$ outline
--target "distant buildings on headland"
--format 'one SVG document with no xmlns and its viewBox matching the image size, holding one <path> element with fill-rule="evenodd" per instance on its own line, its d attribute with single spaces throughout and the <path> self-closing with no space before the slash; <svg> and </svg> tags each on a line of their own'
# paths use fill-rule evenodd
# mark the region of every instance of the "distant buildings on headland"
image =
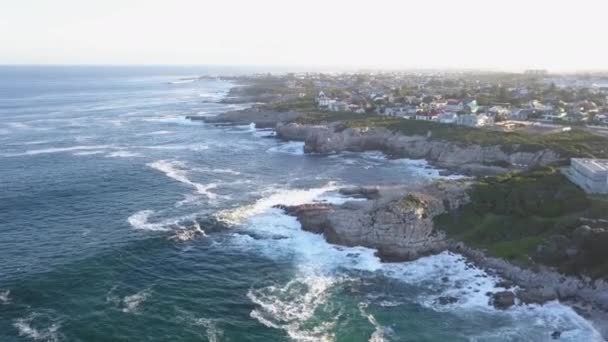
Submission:
<svg viewBox="0 0 608 342">
<path fill-rule="evenodd" d="M 360 74 L 307 74 L 289 81 L 289 87 L 297 86 L 298 82 L 312 84 L 316 107 L 321 111 L 358 113 L 369 115 L 380 115 L 476 127 L 490 126 L 501 128 L 500 122 L 514 121 L 538 125 L 608 125 L 608 77 L 600 77 L 561 75 L 549 75 L 545 69 L 526 70 L 523 74 L 446 74 L 398 73 Z"/>
</svg>

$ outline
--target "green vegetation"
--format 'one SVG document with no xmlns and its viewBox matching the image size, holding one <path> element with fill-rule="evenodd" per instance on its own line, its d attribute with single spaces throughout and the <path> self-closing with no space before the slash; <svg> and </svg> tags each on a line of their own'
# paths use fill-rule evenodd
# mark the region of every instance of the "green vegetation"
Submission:
<svg viewBox="0 0 608 342">
<path fill-rule="evenodd" d="M 264 105 L 261 107 L 269 110 L 282 111 L 294 111 L 307 112 L 316 110 L 314 103 L 314 99 L 311 95 L 307 95 L 302 97 L 297 97 L 287 98 L 279 101 L 275 101 Z"/>
<path fill-rule="evenodd" d="M 318 124 L 342 121 L 349 127 L 382 127 L 407 135 L 426 135 L 430 132 L 432 138 L 443 140 L 465 145 L 474 144 L 487 146 L 492 145 L 500 145 L 505 151 L 528 151 L 533 152 L 545 149 L 554 150 L 564 157 L 587 157 L 608 158 L 608 139 L 580 129 L 574 129 L 570 131 L 551 134 L 531 134 L 519 132 L 503 132 L 424 121 L 403 119 L 402 118 L 342 112 L 321 113 L 317 112 L 297 119 L 297 122 L 304 124 Z"/>
<path fill-rule="evenodd" d="M 501 176 L 484 178 L 475 183 L 469 191 L 471 202 L 451 212 L 436 217 L 435 222 L 437 226 L 447 232 L 449 236 L 464 242 L 473 247 L 482 249 L 491 255 L 526 264 L 537 261 L 536 255 L 537 247 L 556 235 L 562 236 L 568 241 L 574 230 L 581 225 L 579 218 L 608 218 L 608 202 L 605 198 L 588 196 L 580 189 L 569 181 L 555 168 L 548 167 L 523 173 L 514 173 Z M 608 260 L 604 258 L 585 258 L 573 265 L 572 260 L 558 260 L 555 265 L 565 272 L 577 272 L 582 271 L 597 276 L 608 275 L 599 269 L 608 271 Z"/>
</svg>

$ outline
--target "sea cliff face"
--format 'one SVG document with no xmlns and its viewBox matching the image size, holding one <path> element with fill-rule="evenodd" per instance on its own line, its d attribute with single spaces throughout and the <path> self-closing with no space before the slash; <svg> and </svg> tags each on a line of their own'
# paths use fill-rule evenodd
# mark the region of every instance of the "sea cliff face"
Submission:
<svg viewBox="0 0 608 342">
<path fill-rule="evenodd" d="M 517 170 L 546 165 L 555 162 L 560 158 L 558 154 L 551 150 L 546 149 L 533 152 L 523 151 L 506 151 L 500 146 L 461 145 L 456 143 L 433 139 L 432 136 L 407 136 L 382 128 L 348 128 L 338 123 L 325 126 L 311 125 L 303 125 L 295 123 L 278 123 L 276 129 L 278 137 L 290 140 L 300 140 L 305 142 L 305 153 L 328 153 L 344 151 L 351 151 L 355 152 L 371 150 L 380 150 L 390 155 L 420 159 L 424 158 L 435 165 L 468 174 L 496 174 L 511 170 Z"/>
</svg>

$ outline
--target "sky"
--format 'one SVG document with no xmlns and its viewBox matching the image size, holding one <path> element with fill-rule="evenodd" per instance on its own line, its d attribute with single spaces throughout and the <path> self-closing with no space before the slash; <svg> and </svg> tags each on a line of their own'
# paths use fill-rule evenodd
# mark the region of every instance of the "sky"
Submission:
<svg viewBox="0 0 608 342">
<path fill-rule="evenodd" d="M 608 0 L 348 0 L 87 0 L 0 0 L 0 64 L 189 64 L 315 66 L 392 68 L 475 68 L 509 70 L 540 68 L 558 71 L 593 70 L 608 70 Z"/>
</svg>

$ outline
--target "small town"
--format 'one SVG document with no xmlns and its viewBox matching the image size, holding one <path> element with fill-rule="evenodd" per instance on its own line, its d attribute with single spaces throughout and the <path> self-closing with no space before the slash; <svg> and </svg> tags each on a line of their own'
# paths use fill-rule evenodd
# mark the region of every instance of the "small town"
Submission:
<svg viewBox="0 0 608 342">
<path fill-rule="evenodd" d="M 527 70 L 522 73 L 439 72 L 415 73 L 396 72 L 339 74 L 288 74 L 286 84 L 289 89 L 305 89 L 314 92 L 314 101 L 318 110 L 333 112 L 350 112 L 371 115 L 383 115 L 450 124 L 506 130 L 521 129 L 531 126 L 540 130 L 568 129 L 570 125 L 585 126 L 591 129 L 608 125 L 608 77 L 604 75 L 551 75 L 545 70 Z M 303 97 L 312 95 L 305 92 L 298 94 Z"/>
</svg>

